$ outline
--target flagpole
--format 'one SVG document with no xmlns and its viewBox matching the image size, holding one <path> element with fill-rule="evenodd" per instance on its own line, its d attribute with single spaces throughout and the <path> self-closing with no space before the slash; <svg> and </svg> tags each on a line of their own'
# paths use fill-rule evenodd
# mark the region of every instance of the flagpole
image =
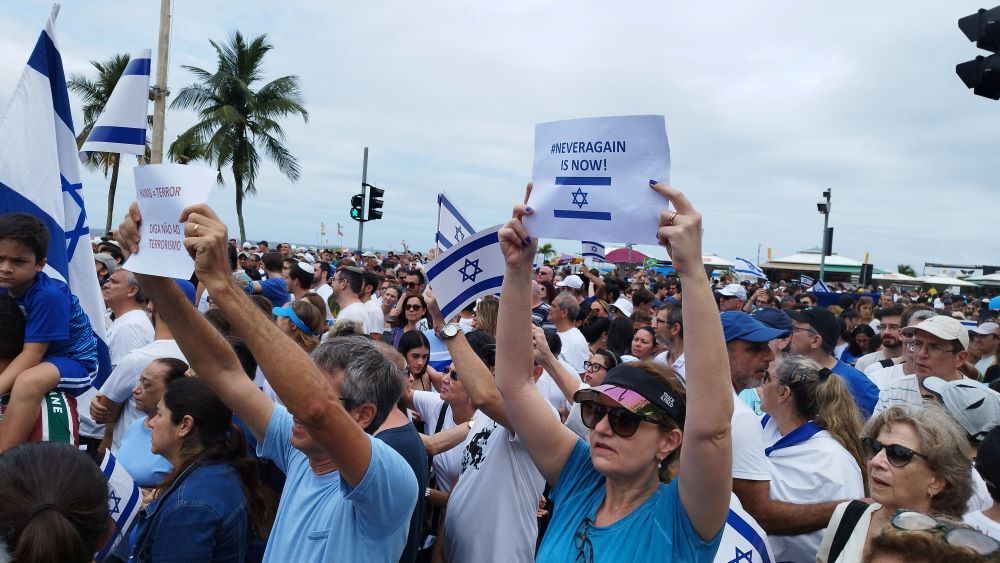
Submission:
<svg viewBox="0 0 1000 563">
<path fill-rule="evenodd" d="M 156 78 L 156 85 L 151 89 L 154 103 L 153 120 L 153 127 L 151 144 L 150 163 L 154 164 L 163 163 L 163 146 L 167 89 L 167 72 L 169 48 L 170 20 L 170 12 L 171 0 L 161 0 L 159 37 L 158 44 Z"/>
</svg>

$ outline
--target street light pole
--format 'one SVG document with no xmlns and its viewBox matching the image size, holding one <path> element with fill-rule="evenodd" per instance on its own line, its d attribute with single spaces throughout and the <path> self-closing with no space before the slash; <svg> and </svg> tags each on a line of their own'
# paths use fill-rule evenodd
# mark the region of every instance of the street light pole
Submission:
<svg viewBox="0 0 1000 563">
<path fill-rule="evenodd" d="M 829 232 L 828 225 L 831 202 L 831 189 L 827 188 L 823 193 L 824 200 L 817 203 L 818 211 L 824 215 L 823 236 L 822 235 L 820 267 L 818 282 L 824 282 L 825 268 L 825 260 L 828 249 L 828 242 Z"/>
<path fill-rule="evenodd" d="M 157 54 L 156 83 L 152 89 L 154 105 L 152 134 L 150 154 L 150 164 L 156 164 L 161 163 L 163 158 L 163 143 L 164 137 L 167 88 L 167 76 L 169 53 L 170 16 L 171 0 L 161 0 L 159 36 Z"/>
</svg>

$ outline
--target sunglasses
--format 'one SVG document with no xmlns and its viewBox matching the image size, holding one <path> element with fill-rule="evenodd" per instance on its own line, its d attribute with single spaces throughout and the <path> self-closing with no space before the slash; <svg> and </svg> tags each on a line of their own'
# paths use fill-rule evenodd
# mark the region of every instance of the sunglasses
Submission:
<svg viewBox="0 0 1000 563">
<path fill-rule="evenodd" d="M 953 546 L 970 549 L 980 555 L 988 555 L 994 553 L 1000 548 L 1000 544 L 997 540 L 970 528 L 952 526 L 929 515 L 918 512 L 900 509 L 892 516 L 891 523 L 896 529 L 908 531 L 937 531 L 943 533 L 946 543 Z"/>
<path fill-rule="evenodd" d="M 419 304 L 409 304 L 405 306 L 405 310 L 410 311 L 417 311 L 423 309 L 423 306 Z"/>
<path fill-rule="evenodd" d="M 403 282 L 403 286 L 407 288 L 414 288 L 420 285 L 416 282 Z"/>
<path fill-rule="evenodd" d="M 645 421 L 655 424 L 660 424 L 649 417 L 637 414 L 623 407 L 608 407 L 593 400 L 587 400 L 580 403 L 582 421 L 587 428 L 593 430 L 602 419 L 607 415 L 609 425 L 612 432 L 619 437 L 628 438 L 635 434 L 641 422 Z"/>
<path fill-rule="evenodd" d="M 449 368 L 447 374 L 453 382 L 454 381 L 458 381 L 459 380 L 459 376 L 458 371 L 452 368 Z"/>
<path fill-rule="evenodd" d="M 873 438 L 864 437 L 861 441 L 866 451 L 869 460 L 875 457 L 880 451 L 885 450 L 886 458 L 891 465 L 898 468 L 904 467 L 910 463 L 915 455 L 927 461 L 927 456 L 904 446 L 897 444 L 883 444 Z"/>
<path fill-rule="evenodd" d="M 588 361 L 584 361 L 583 366 L 585 370 L 594 373 L 598 372 L 602 369 L 607 370 L 608 368 L 602 364 Z"/>
</svg>

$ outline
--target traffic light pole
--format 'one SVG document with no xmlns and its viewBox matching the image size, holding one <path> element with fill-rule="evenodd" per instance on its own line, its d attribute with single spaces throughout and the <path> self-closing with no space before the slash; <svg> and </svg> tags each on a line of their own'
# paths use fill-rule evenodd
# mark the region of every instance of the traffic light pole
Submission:
<svg viewBox="0 0 1000 563">
<path fill-rule="evenodd" d="M 357 248 L 359 253 L 362 253 L 363 236 L 365 212 L 364 207 L 365 206 L 364 202 L 367 198 L 365 197 L 367 182 L 368 147 L 364 147 L 362 183 L 362 212 L 360 216 L 361 220 L 359 223 L 358 244 Z"/>
</svg>

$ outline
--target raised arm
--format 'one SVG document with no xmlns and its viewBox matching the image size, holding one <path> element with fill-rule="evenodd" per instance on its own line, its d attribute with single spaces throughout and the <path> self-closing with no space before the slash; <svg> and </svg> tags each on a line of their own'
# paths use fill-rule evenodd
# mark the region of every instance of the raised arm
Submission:
<svg viewBox="0 0 1000 563">
<path fill-rule="evenodd" d="M 348 483 L 356 487 L 367 471 L 371 456 L 371 445 L 369 439 L 341 403 L 323 374 L 306 353 L 287 336 L 253 304 L 243 290 L 237 286 L 229 271 L 226 247 L 228 236 L 226 227 L 207 205 L 195 205 L 185 209 L 180 219 L 185 225 L 185 246 L 194 258 L 198 277 L 204 282 L 213 300 L 226 316 L 235 332 L 247 345 L 274 390 L 295 418 L 327 453 Z M 133 249 L 138 241 L 138 229 L 129 232 Z M 137 207 L 135 211 L 134 222 L 139 220 Z"/>
<path fill-rule="evenodd" d="M 581 388 L 582 382 L 579 375 L 566 368 L 551 351 L 542 328 L 532 325 L 532 339 L 534 350 L 534 359 L 553 379 L 567 400 L 572 403 L 574 394 Z"/>
<path fill-rule="evenodd" d="M 497 322 L 496 384 L 502 396 L 510 422 L 538 469 L 548 483 L 554 485 L 579 438 L 552 415 L 546 400 L 536 386 L 533 379 L 533 351 L 531 327 L 531 285 L 532 263 L 537 247 L 537 241 L 531 238 L 520 218 L 532 211 L 523 204 L 515 207 L 513 218 L 500 229 L 499 238 L 506 265 Z"/>
<path fill-rule="evenodd" d="M 456 336 L 443 340 L 448 348 L 453 364 L 470 399 L 474 408 L 481 411 L 498 423 L 509 429 L 514 430 L 511 426 L 502 399 L 494 381 L 493 374 L 470 345 L 463 332 L 459 331 Z M 440 308 L 436 302 L 432 290 L 428 287 L 424 296 L 433 321 L 435 331 L 440 331 L 445 324 Z"/>
<path fill-rule="evenodd" d="M 686 346 L 685 353 L 687 380 L 686 416 L 680 462 L 679 494 L 683 505 L 695 529 L 702 538 L 711 538 L 721 529 L 726 519 L 732 486 L 732 460 L 731 421 L 733 410 L 731 381 L 721 322 L 702 262 L 701 245 L 702 224 L 700 214 L 680 191 L 664 184 L 651 182 L 651 188 L 668 198 L 676 211 L 664 211 L 661 216 L 658 238 L 665 245 L 684 288 L 683 319 Z"/>
</svg>

